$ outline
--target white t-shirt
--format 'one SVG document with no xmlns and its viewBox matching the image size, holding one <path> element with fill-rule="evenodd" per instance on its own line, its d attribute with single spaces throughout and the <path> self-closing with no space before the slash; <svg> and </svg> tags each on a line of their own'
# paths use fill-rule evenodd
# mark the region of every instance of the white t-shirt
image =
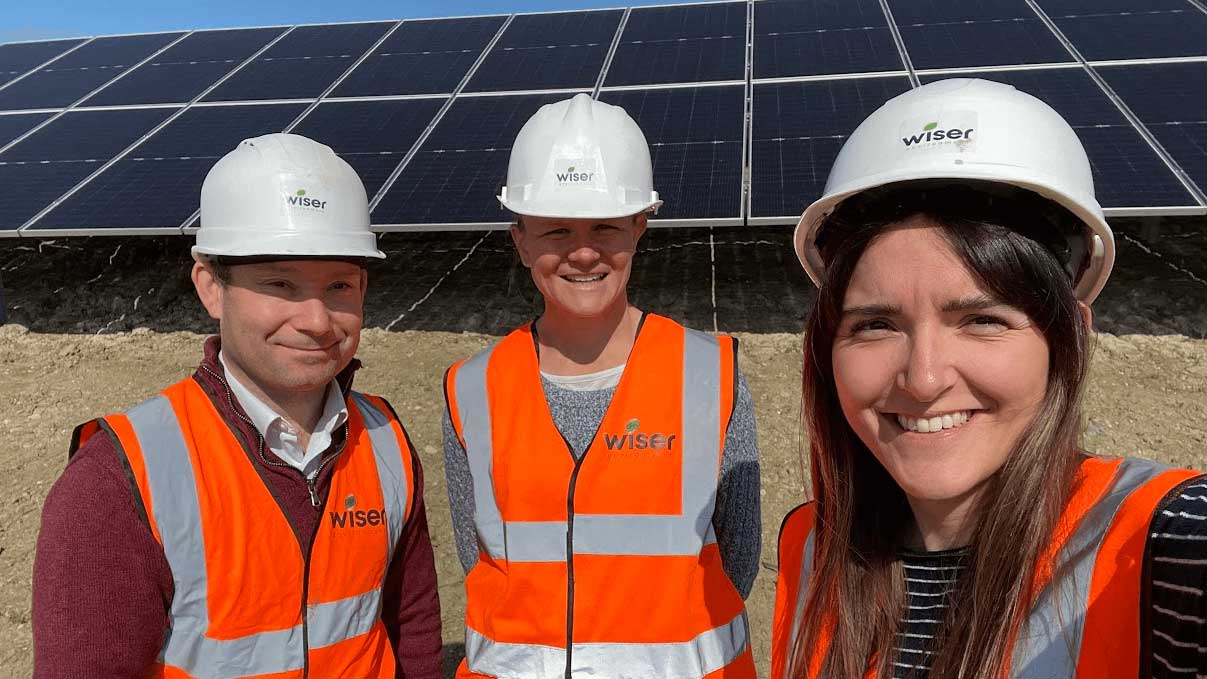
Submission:
<svg viewBox="0 0 1207 679">
<path fill-rule="evenodd" d="M 617 387 L 626 364 L 622 364 L 615 367 L 588 374 L 571 376 L 557 375 L 541 372 L 542 377 L 560 388 L 573 391 L 595 391 Z"/>
<path fill-rule="evenodd" d="M 220 350 L 218 359 L 222 364 L 232 393 L 264 440 L 266 446 L 284 462 L 310 476 L 314 473 L 320 454 L 330 446 L 334 432 L 345 423 L 348 417 L 348 411 L 338 383 L 334 380 L 327 386 L 324 407 L 305 450 L 301 449 L 299 432 L 278 413 L 256 396 L 232 374 Z"/>
</svg>

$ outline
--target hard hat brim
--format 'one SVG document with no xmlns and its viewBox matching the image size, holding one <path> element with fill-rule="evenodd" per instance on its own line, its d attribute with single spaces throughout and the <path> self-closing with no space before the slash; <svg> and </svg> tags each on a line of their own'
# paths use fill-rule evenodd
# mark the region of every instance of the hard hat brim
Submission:
<svg viewBox="0 0 1207 679">
<path fill-rule="evenodd" d="M 523 216 L 549 218 L 598 219 L 616 219 L 648 212 L 655 212 L 664 202 L 655 198 L 644 203 L 621 203 L 607 194 L 599 193 L 581 196 L 572 214 L 567 214 L 565 201 L 513 201 L 502 195 L 496 196 L 503 208 L 516 215 Z"/>
<path fill-rule="evenodd" d="M 230 257 L 258 257 L 267 256 L 320 258 L 327 257 L 334 259 L 352 258 L 385 259 L 386 255 L 376 247 L 376 236 L 371 233 L 349 234 L 323 234 L 303 232 L 291 232 L 264 234 L 249 240 L 247 228 L 204 227 L 197 232 L 197 244 L 190 250 L 194 256 L 200 255 Z"/>
<path fill-rule="evenodd" d="M 1041 179 L 1035 180 L 1003 177 L 999 167 L 980 172 L 970 166 L 962 170 L 939 170 L 921 173 L 914 169 L 878 174 L 845 186 L 836 187 L 806 208 L 794 231 L 794 243 L 797 256 L 813 283 L 820 287 L 825 267 L 816 243 L 817 232 L 823 222 L 843 200 L 865 191 L 892 184 L 939 179 L 978 181 L 1010 185 L 1031 191 L 1064 207 L 1080 220 L 1099 241 L 1101 248 L 1092 247 L 1088 266 L 1075 283 L 1075 294 L 1080 301 L 1089 306 L 1103 289 L 1113 267 L 1115 252 L 1113 235 L 1097 202 L 1092 198 L 1076 198 L 1055 190 Z"/>
</svg>

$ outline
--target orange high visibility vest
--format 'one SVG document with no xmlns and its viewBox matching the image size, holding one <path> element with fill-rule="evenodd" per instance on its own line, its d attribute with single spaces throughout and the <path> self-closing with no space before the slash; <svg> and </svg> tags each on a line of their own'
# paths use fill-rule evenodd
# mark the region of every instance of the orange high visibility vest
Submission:
<svg viewBox="0 0 1207 679">
<path fill-rule="evenodd" d="M 1008 676 L 1023 679 L 1094 679 L 1139 676 L 1141 657 L 1141 592 L 1145 550 L 1151 519 L 1164 498 L 1180 484 L 1201 474 L 1197 471 L 1171 468 L 1148 460 L 1087 458 L 1080 466 L 1072 494 L 1038 568 L 1033 589 L 1037 593 L 1025 625 L 1014 640 Z M 792 511 L 784 521 L 779 542 L 779 565 L 772 642 L 772 679 L 786 679 L 813 569 L 815 508 L 810 502 Z M 816 677 L 829 646 L 823 637 L 821 645 L 802 654 L 808 661 L 807 677 Z"/>
<path fill-rule="evenodd" d="M 469 459 L 473 482 L 479 561 L 467 576 L 466 658 L 457 676 L 550 679 L 561 677 L 750 679 L 755 676 L 744 603 L 724 571 L 711 522 L 721 456 L 735 391 L 736 340 L 694 332 L 660 316 L 646 315 L 611 403 L 593 441 L 578 462 L 553 422 L 542 390 L 534 334 L 528 325 L 448 371 L 445 384 L 451 420 Z"/>
<path fill-rule="evenodd" d="M 257 451 L 246 451 L 196 380 L 185 379 L 126 412 L 81 425 L 76 436 L 79 444 L 104 429 L 112 436 L 124 457 L 155 539 L 161 544 L 172 572 L 174 592 L 169 613 L 170 627 L 152 676 L 173 679 L 217 679 L 269 675 L 274 679 L 346 677 L 393 679 L 396 663 L 380 614 L 382 583 L 412 503 L 412 451 L 399 422 L 382 399 L 353 392 L 347 398 L 349 418 L 346 448 L 335 458 L 325 515 L 311 545 L 302 545 L 248 455 Z"/>
</svg>

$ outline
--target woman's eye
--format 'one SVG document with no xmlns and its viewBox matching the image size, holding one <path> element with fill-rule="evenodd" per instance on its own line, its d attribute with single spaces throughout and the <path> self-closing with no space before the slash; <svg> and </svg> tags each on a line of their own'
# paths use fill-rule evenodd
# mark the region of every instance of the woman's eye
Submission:
<svg viewBox="0 0 1207 679">
<path fill-rule="evenodd" d="M 883 319 L 869 319 L 856 323 L 851 330 L 852 334 L 868 334 L 893 330 L 891 324 L 887 321 Z"/>
<path fill-rule="evenodd" d="M 967 324 L 973 330 L 979 332 L 994 332 L 1002 330 L 1010 326 L 1004 319 L 992 316 L 981 315 L 970 318 Z"/>
</svg>

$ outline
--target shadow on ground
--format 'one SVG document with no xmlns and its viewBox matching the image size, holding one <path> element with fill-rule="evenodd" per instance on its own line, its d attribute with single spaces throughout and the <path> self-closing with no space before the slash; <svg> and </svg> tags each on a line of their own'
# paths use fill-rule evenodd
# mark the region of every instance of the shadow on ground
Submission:
<svg viewBox="0 0 1207 679">
<path fill-rule="evenodd" d="M 90 334 L 127 331 L 141 326 L 162 332 L 185 330 L 210 333 L 215 327 L 197 301 L 188 277 L 190 237 L 110 237 L 0 240 L 0 284 L 9 321 L 38 332 Z M 629 287 L 635 304 L 701 329 L 752 332 L 800 332 L 814 291 L 793 255 L 790 227 L 719 227 L 682 229 L 650 229 L 641 242 Z M 502 334 L 539 314 L 542 305 L 526 270 L 522 267 L 505 232 L 462 232 L 458 233 L 384 234 L 379 242 L 388 259 L 371 265 L 369 294 L 365 312 L 365 326 L 397 330 L 437 330 Z M 1114 221 L 1119 252 L 1114 275 L 1094 308 L 1097 329 L 1115 334 L 1207 336 L 1207 223 L 1202 218 Z"/>
</svg>

